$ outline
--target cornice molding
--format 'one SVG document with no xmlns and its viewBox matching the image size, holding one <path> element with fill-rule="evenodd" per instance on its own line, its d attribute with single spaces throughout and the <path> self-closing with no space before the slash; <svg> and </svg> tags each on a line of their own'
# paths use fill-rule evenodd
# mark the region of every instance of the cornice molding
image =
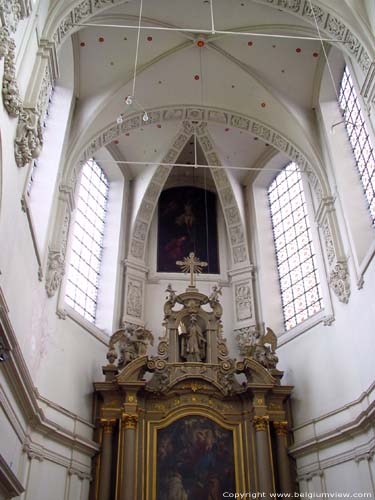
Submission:
<svg viewBox="0 0 375 500">
<path fill-rule="evenodd" d="M 357 446 L 351 450 L 336 454 L 330 457 L 299 468 L 297 470 L 297 481 L 308 481 L 317 476 L 324 477 L 324 471 L 330 467 L 333 467 L 345 462 L 354 461 L 358 464 L 362 461 L 367 460 L 371 460 L 375 454 L 375 438 L 372 438 L 371 440 L 364 444 Z"/>
<path fill-rule="evenodd" d="M 352 439 L 354 435 L 365 433 L 370 428 L 374 426 L 375 408 L 375 402 L 373 402 L 364 410 L 359 413 L 355 418 L 350 421 L 338 426 L 331 430 L 320 434 L 317 433 L 314 437 L 293 445 L 289 449 L 289 453 L 295 458 L 299 458 L 341 442 Z M 336 410 L 336 415 L 340 410 Z"/>
</svg>

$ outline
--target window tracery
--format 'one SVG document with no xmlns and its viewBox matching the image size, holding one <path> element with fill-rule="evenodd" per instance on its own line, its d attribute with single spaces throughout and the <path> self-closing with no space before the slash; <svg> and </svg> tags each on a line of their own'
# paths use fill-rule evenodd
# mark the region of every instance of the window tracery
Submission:
<svg viewBox="0 0 375 500">
<path fill-rule="evenodd" d="M 67 279 L 65 300 L 67 304 L 89 321 L 95 324 L 100 272 L 102 257 L 104 231 L 106 219 L 107 205 L 109 190 L 109 181 L 104 172 L 95 160 L 91 159 L 83 165 L 78 195 L 78 200 L 72 238 L 71 253 Z"/>
<path fill-rule="evenodd" d="M 322 293 L 318 274 L 315 254 L 300 169 L 296 163 L 291 162 L 279 173 L 268 188 L 268 195 L 280 286 L 285 327 L 288 331 L 323 309 Z"/>
<path fill-rule="evenodd" d="M 353 153 L 356 165 L 366 199 L 373 225 L 375 225 L 375 157 L 369 134 L 350 72 L 346 65 L 340 85 L 339 104 L 343 111 L 344 122 Z"/>
</svg>

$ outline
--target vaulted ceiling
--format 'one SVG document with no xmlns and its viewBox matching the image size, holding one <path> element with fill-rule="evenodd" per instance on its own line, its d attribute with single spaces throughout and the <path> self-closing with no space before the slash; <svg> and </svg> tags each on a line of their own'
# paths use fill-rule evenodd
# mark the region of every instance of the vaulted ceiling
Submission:
<svg viewBox="0 0 375 500">
<path fill-rule="evenodd" d="M 71 151 L 78 151 L 102 130 L 115 122 L 121 113 L 125 117 L 141 110 L 181 106 L 207 107 L 230 111 L 254 118 L 285 135 L 302 148 L 310 158 L 319 157 L 318 142 L 313 129 L 314 115 L 312 110 L 324 63 L 324 56 L 316 27 L 311 16 L 294 15 L 293 6 L 308 5 L 310 0 L 281 0 L 271 2 L 248 0 L 212 0 L 212 14 L 209 0 L 143 0 L 142 23 L 137 51 L 137 30 L 140 8 L 140 0 L 117 2 L 101 2 L 108 6 L 84 21 L 73 36 L 77 102 L 75 123 L 71 140 Z M 166 154 L 179 126 L 174 121 L 151 124 L 120 135 L 112 140 L 112 145 L 120 158 L 136 162 L 157 162 Z M 258 139 L 257 135 L 234 128 L 226 123 L 209 123 L 208 128 L 222 164 L 243 167 L 256 165 L 272 148 L 266 140 Z M 350 15 L 350 10 L 345 1 L 327 0 L 318 4 L 333 15 Z M 130 165 L 131 174 L 136 177 L 145 169 L 141 165 Z M 239 169 L 234 173 L 239 182 L 244 182 L 248 173 Z M 125 102 L 126 96 L 136 94 L 136 103 L 129 107 Z M 136 54 L 136 81 L 133 89 Z M 217 31 L 230 31 L 234 34 L 222 34 Z M 213 16 L 215 33 L 211 33 Z"/>
</svg>

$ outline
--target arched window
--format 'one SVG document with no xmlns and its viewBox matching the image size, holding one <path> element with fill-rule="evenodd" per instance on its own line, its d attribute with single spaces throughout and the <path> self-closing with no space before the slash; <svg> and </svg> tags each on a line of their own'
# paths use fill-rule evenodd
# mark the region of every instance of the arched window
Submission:
<svg viewBox="0 0 375 500">
<path fill-rule="evenodd" d="M 95 323 L 96 317 L 97 302 L 102 254 L 104 232 L 106 219 L 107 203 L 109 192 L 109 182 L 104 172 L 95 160 L 91 159 L 85 163 L 82 169 L 78 197 L 75 220 L 73 230 L 70 261 L 67 278 L 65 302 L 90 322 Z"/>
<path fill-rule="evenodd" d="M 318 312 L 323 308 L 322 295 L 318 274 L 315 254 L 300 169 L 293 161 L 287 165 L 277 176 L 268 188 L 268 196 L 271 214 L 273 232 L 280 286 L 284 319 L 286 331 L 293 328 Z"/>
<path fill-rule="evenodd" d="M 365 194 L 373 225 L 375 225 L 375 158 L 369 135 L 356 92 L 348 67 L 346 65 L 340 85 L 339 104 L 343 111 L 343 115 L 346 129 L 352 149 L 363 189 Z"/>
</svg>

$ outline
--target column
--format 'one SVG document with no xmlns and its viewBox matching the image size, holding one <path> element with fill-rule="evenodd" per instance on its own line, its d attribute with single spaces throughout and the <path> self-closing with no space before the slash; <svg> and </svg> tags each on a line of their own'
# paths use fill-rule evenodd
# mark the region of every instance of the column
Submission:
<svg viewBox="0 0 375 500">
<path fill-rule="evenodd" d="M 269 498 L 269 493 L 274 492 L 273 469 L 270 446 L 268 416 L 253 416 L 253 424 L 255 432 L 256 461 L 256 465 L 258 477 L 258 484 L 259 492 L 266 494 L 265 498 Z"/>
<path fill-rule="evenodd" d="M 280 492 L 285 493 L 293 493 L 293 484 L 291 476 L 290 463 L 288 455 L 288 443 L 287 439 L 288 435 L 288 423 L 285 421 L 282 421 L 273 423 L 276 433 L 277 464 L 278 470 L 279 484 L 280 488 Z"/>
<path fill-rule="evenodd" d="M 103 428 L 102 449 L 101 448 L 100 469 L 99 492 L 99 500 L 110 500 L 111 488 L 111 476 L 112 456 L 112 452 L 113 430 L 116 420 L 112 419 L 102 419 L 101 424 Z"/>
<path fill-rule="evenodd" d="M 135 444 L 136 430 L 138 418 L 138 414 L 131 414 L 123 412 L 122 417 L 122 433 L 123 437 L 122 441 L 123 451 L 122 478 L 121 485 L 120 500 L 134 500 L 135 480 Z"/>
</svg>

